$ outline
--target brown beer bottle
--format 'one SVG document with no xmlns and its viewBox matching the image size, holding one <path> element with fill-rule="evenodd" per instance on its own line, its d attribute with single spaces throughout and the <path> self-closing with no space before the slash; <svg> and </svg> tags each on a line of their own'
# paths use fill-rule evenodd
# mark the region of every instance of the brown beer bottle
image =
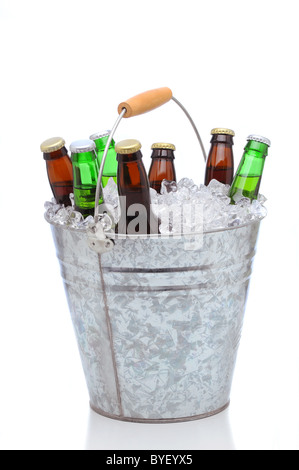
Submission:
<svg viewBox="0 0 299 470">
<path fill-rule="evenodd" d="M 234 146 L 233 138 L 235 134 L 233 130 L 222 128 L 216 128 L 211 131 L 212 138 L 211 141 L 211 146 L 206 166 L 205 181 L 206 187 L 213 178 L 224 184 L 232 185 L 234 171 L 233 144 Z"/>
<path fill-rule="evenodd" d="M 150 207 L 150 188 L 148 179 L 142 159 L 141 147 L 141 143 L 136 140 L 130 139 L 119 142 L 115 148 L 117 153 L 118 167 L 117 180 L 120 199 L 121 217 L 116 228 L 116 232 L 128 234 L 142 234 L 159 233 L 153 219 Z"/>
<path fill-rule="evenodd" d="M 170 181 L 176 181 L 176 175 L 174 163 L 175 155 L 174 157 L 174 152 L 176 149 L 173 144 L 165 143 L 156 143 L 152 145 L 152 162 L 151 167 L 149 173 L 149 181 L 151 188 L 155 189 L 160 194 L 161 186 L 163 179 Z"/>
<path fill-rule="evenodd" d="M 41 150 L 46 164 L 49 181 L 53 194 L 58 204 L 63 204 L 66 206 L 70 206 L 71 202 L 68 195 L 73 192 L 73 173 L 72 164 L 66 148 L 64 139 L 57 137 L 47 140 L 41 144 Z"/>
</svg>

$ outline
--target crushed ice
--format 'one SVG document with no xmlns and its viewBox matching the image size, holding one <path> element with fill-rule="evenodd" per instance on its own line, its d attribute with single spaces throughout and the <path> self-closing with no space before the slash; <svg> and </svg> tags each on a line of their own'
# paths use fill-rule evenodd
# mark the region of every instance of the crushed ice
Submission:
<svg viewBox="0 0 299 470">
<path fill-rule="evenodd" d="M 261 194 L 258 199 L 251 202 L 248 198 L 242 198 L 236 205 L 231 205 L 228 195 L 230 187 L 213 179 L 207 187 L 203 185 L 197 186 L 191 179 L 185 178 L 177 183 L 166 181 L 162 182 L 161 195 L 151 188 L 152 211 L 160 221 L 160 234 L 176 233 L 217 230 L 242 225 L 255 220 L 259 220 L 266 216 L 267 212 L 263 204 L 267 201 Z M 46 217 L 50 222 L 69 226 L 73 228 L 83 229 L 95 221 L 91 215 L 85 219 L 74 207 L 74 196 L 70 195 L 72 205 L 67 207 L 57 204 L 55 200 L 45 203 Z M 111 177 L 103 191 L 105 203 L 109 211 L 100 216 L 104 231 L 109 231 L 113 226 L 113 219 L 117 222 L 119 218 L 117 186 Z"/>
</svg>

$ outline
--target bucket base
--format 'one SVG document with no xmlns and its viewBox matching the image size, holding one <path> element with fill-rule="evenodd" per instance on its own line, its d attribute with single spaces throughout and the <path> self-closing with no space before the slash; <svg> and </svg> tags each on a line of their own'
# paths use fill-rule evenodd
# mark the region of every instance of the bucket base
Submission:
<svg viewBox="0 0 299 470">
<path fill-rule="evenodd" d="M 127 422 L 149 424 L 164 424 L 185 422 L 199 420 L 214 416 L 226 410 L 229 407 L 230 403 L 229 401 L 227 404 L 220 408 L 214 411 L 207 413 L 193 416 L 189 417 L 176 418 L 158 419 L 151 419 L 133 418 L 114 415 L 106 412 L 94 406 L 90 403 L 90 408 L 98 414 L 108 418 Z"/>
</svg>

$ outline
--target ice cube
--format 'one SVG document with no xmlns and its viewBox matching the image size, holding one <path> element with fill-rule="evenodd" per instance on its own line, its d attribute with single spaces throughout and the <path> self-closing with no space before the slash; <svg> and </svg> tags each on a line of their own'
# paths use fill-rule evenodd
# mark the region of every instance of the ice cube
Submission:
<svg viewBox="0 0 299 470">
<path fill-rule="evenodd" d="M 90 225 L 94 224 L 94 217 L 90 215 L 90 216 L 87 217 L 80 222 L 79 225 L 80 228 L 84 227 L 88 227 Z"/>
<path fill-rule="evenodd" d="M 156 190 L 152 188 L 150 188 L 150 193 L 151 203 L 153 204 L 157 204 L 158 202 L 158 194 Z"/>
<path fill-rule="evenodd" d="M 225 193 L 227 190 L 226 185 L 222 183 L 215 179 L 214 179 L 212 180 L 211 180 L 207 187 L 212 192 L 216 193 L 225 194 Z"/>
<path fill-rule="evenodd" d="M 243 207 L 250 207 L 251 203 L 251 200 L 249 198 L 243 197 L 241 199 L 236 202 L 236 206 Z"/>
<path fill-rule="evenodd" d="M 223 206 L 227 206 L 231 204 L 231 198 L 223 194 L 217 194 L 217 198 L 218 202 L 222 204 Z"/>
<path fill-rule="evenodd" d="M 190 200 L 190 192 L 188 188 L 186 187 L 180 187 L 182 188 L 178 188 L 178 190 L 175 195 L 175 199 L 179 202 L 181 202 L 183 203 Z"/>
<path fill-rule="evenodd" d="M 106 231 L 112 230 L 111 229 L 113 225 L 113 222 L 109 215 L 106 213 L 104 213 L 100 218 L 101 225 L 103 226 L 103 230 Z"/>
<path fill-rule="evenodd" d="M 69 212 L 69 216 L 68 225 L 69 225 L 75 228 L 78 227 L 83 220 L 83 217 L 81 213 L 77 211 L 71 210 L 73 211 L 67 211 Z"/>
<path fill-rule="evenodd" d="M 113 178 L 109 178 L 108 182 L 105 188 L 103 188 L 103 193 L 104 201 L 106 205 L 109 205 L 114 208 L 118 207 L 119 203 L 118 192 L 117 186 Z"/>
<path fill-rule="evenodd" d="M 47 217 L 52 220 L 55 215 L 60 209 L 64 207 L 63 205 L 57 204 L 55 199 L 53 197 L 52 202 L 46 202 L 44 205 L 44 209 L 45 207 Z"/>
<path fill-rule="evenodd" d="M 194 181 L 192 179 L 186 178 L 182 178 L 177 185 L 178 190 L 182 188 L 187 188 L 189 189 L 194 186 Z"/>
<path fill-rule="evenodd" d="M 212 196 L 210 192 L 206 191 L 200 191 L 198 195 L 198 198 L 203 204 L 208 203 L 206 204 L 211 204 L 212 202 Z"/>
<path fill-rule="evenodd" d="M 52 203 L 48 201 L 44 203 L 44 207 L 46 211 L 52 207 Z"/>
<path fill-rule="evenodd" d="M 178 188 L 177 185 L 178 184 L 174 181 L 163 180 L 161 186 L 161 188 L 160 193 L 163 195 L 173 192 L 176 192 Z"/>
<path fill-rule="evenodd" d="M 263 218 L 267 215 L 267 211 L 265 207 L 263 207 L 261 203 L 257 200 L 253 200 L 250 208 L 250 212 L 257 218 Z"/>
<path fill-rule="evenodd" d="M 67 225 L 69 217 L 69 212 L 66 208 L 62 207 L 64 208 L 60 208 L 54 216 L 52 220 L 53 220 L 53 222 L 63 225 Z"/>
<path fill-rule="evenodd" d="M 199 191 L 199 187 L 195 184 L 189 187 L 189 191 L 194 194 L 198 193 Z"/>
<path fill-rule="evenodd" d="M 259 194 L 258 198 L 258 202 L 263 205 L 267 200 L 267 199 L 264 195 L 260 194 Z"/>
</svg>

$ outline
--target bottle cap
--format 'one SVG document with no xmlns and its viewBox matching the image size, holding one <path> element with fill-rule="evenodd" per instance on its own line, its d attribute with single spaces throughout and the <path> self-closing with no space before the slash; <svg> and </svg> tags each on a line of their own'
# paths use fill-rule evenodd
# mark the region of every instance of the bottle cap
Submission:
<svg viewBox="0 0 299 470">
<path fill-rule="evenodd" d="M 219 134 L 224 135 L 229 135 L 234 137 L 235 136 L 235 132 L 232 130 L 224 128 L 215 128 L 211 130 L 211 135 L 215 135 Z"/>
<path fill-rule="evenodd" d="M 271 141 L 269 139 L 259 135 L 258 135 L 253 134 L 248 136 L 247 141 L 254 141 L 258 142 L 263 143 L 270 147 L 271 145 Z"/>
<path fill-rule="evenodd" d="M 141 143 L 137 140 L 132 139 L 128 139 L 120 142 L 116 144 L 115 149 L 118 154 L 130 154 L 138 152 L 141 148 L 142 147 Z"/>
<path fill-rule="evenodd" d="M 63 138 L 59 137 L 53 137 L 55 138 L 51 138 L 43 142 L 40 147 L 42 152 L 45 153 L 51 153 L 56 151 L 59 150 L 64 147 L 65 143 L 65 141 Z"/>
<path fill-rule="evenodd" d="M 94 141 L 87 139 L 85 140 L 79 140 L 74 142 L 70 145 L 70 149 L 71 153 L 83 153 L 93 151 L 96 149 L 96 145 L 95 145 Z"/>
<path fill-rule="evenodd" d="M 175 151 L 176 149 L 175 145 L 174 145 L 170 143 L 154 143 L 151 148 L 152 149 L 164 149 L 171 150 Z"/>
<path fill-rule="evenodd" d="M 109 136 L 111 134 L 111 130 L 107 130 L 107 131 L 95 133 L 90 136 L 90 140 L 93 140 L 94 141 L 101 138 Z"/>
</svg>

